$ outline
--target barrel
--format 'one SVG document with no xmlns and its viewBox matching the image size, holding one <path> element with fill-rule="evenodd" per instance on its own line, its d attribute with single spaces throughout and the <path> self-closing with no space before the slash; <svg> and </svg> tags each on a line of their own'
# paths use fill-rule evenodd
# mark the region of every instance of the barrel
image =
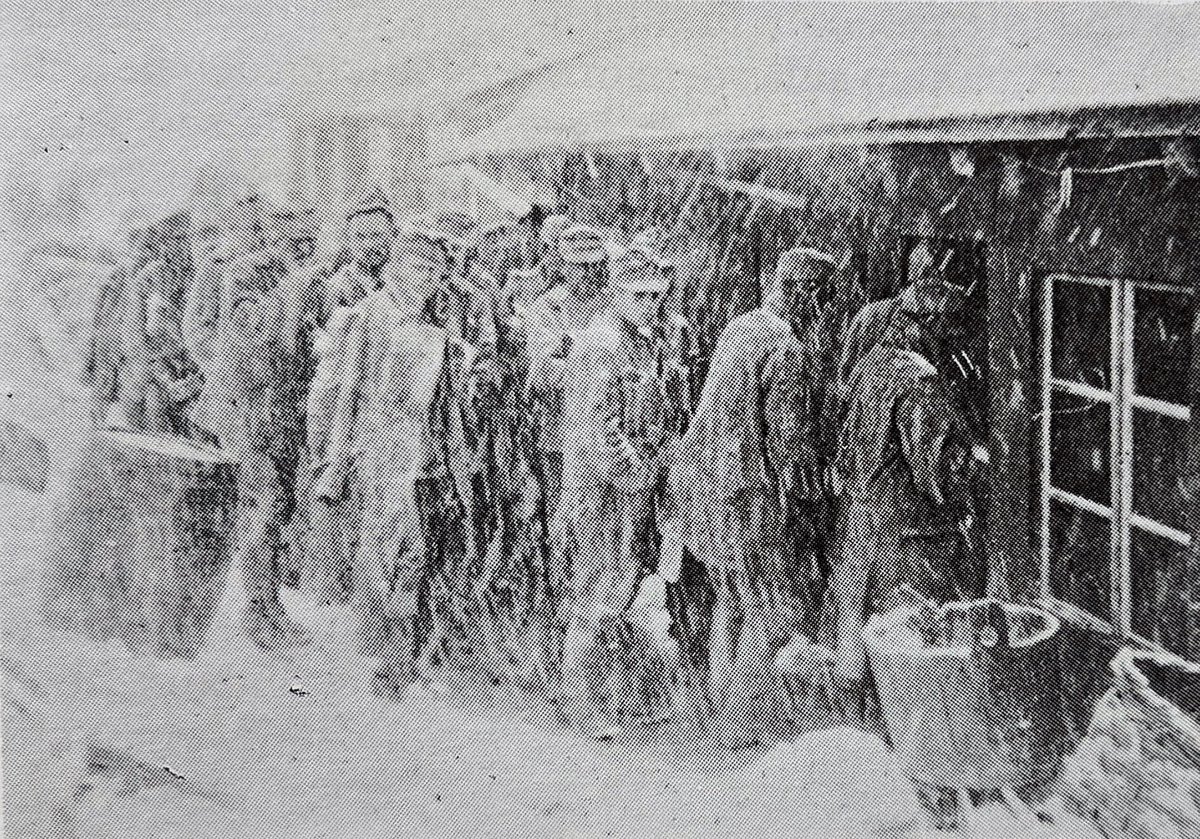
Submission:
<svg viewBox="0 0 1200 839">
<path fill-rule="evenodd" d="M 237 502 L 237 464 L 226 452 L 185 439 L 115 430 L 89 431 L 63 497 L 56 505 L 43 583 L 43 611 L 49 623 L 99 640 L 120 639 L 136 652 L 193 659 L 202 646 L 229 573 Z"/>
<path fill-rule="evenodd" d="M 1032 607 L 988 601 L 954 602 L 937 608 L 903 607 L 872 617 L 865 630 L 865 639 L 888 733 L 905 769 L 914 781 L 932 786 L 984 791 L 1048 783 L 1057 773 L 1065 749 L 1066 731 L 1062 711 L 1057 636 L 1060 622 L 1053 615 Z"/>
</svg>

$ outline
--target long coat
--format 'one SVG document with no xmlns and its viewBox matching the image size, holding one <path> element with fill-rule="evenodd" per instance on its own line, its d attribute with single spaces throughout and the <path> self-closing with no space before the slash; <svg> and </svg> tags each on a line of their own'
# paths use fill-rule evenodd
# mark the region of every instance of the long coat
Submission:
<svg viewBox="0 0 1200 839">
<path fill-rule="evenodd" d="M 813 389 L 811 358 L 786 321 L 763 307 L 733 319 L 723 332 L 713 356 L 696 410 L 679 450 L 670 481 L 674 512 L 684 541 L 694 555 L 712 569 L 744 570 L 747 560 L 761 565 L 762 574 L 787 576 L 784 522 L 790 500 L 821 498 L 823 465 L 815 441 L 819 410 L 818 397 Z"/>
<path fill-rule="evenodd" d="M 346 337 L 345 365 L 328 439 L 326 467 L 332 474 L 321 482 L 334 485 L 352 462 L 356 462 L 363 499 L 362 529 L 355 561 L 355 592 L 373 608 L 383 604 L 392 612 L 412 616 L 417 609 L 417 592 L 428 556 L 416 496 L 416 483 L 422 478 L 449 479 L 460 500 L 469 496 L 470 457 L 464 436 L 463 398 L 470 361 L 468 349 L 449 339 L 445 330 L 419 321 L 420 310 L 385 289 L 372 293 L 364 302 Z"/>
<path fill-rule="evenodd" d="M 586 613 L 589 620 L 618 616 L 631 601 L 644 567 L 655 565 L 653 525 L 655 495 L 682 422 L 682 405 L 674 405 L 659 362 L 660 349 L 654 339 L 635 332 L 608 312 L 598 316 L 580 336 L 565 373 L 565 420 L 570 433 L 564 437 L 563 492 L 558 512 L 559 532 L 575 550 L 569 550 L 571 593 L 576 608 Z"/>
<path fill-rule="evenodd" d="M 867 618 L 895 588 L 904 584 L 927 598 L 942 601 L 969 594 L 961 574 L 965 548 L 961 526 L 970 510 L 968 484 L 972 448 L 963 418 L 932 363 L 915 352 L 881 344 L 866 354 L 852 375 L 837 459 L 844 488 L 840 544 L 829 592 L 835 615 L 836 639 L 846 676 L 861 671 L 866 657 L 861 634 Z"/>
</svg>

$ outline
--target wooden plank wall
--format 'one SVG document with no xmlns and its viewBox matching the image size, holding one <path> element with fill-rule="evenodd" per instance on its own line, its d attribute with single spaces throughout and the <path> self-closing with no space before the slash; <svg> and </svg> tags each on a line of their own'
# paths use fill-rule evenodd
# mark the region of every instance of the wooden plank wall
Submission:
<svg viewBox="0 0 1200 839">
<path fill-rule="evenodd" d="M 1191 396 L 1191 425 L 1189 441 L 1189 467 L 1190 481 L 1187 486 L 1190 493 L 1192 543 L 1191 547 L 1189 575 L 1191 583 L 1187 596 L 1191 612 L 1191 638 L 1190 647 L 1193 659 L 1197 659 L 1200 648 L 1200 271 L 1195 276 L 1195 302 L 1191 340 L 1192 354 Z"/>
</svg>

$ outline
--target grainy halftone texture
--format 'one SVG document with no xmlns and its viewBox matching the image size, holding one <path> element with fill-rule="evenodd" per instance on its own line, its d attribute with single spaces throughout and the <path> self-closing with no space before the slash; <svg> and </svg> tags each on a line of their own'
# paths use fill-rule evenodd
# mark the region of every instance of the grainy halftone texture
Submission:
<svg viewBox="0 0 1200 839">
<path fill-rule="evenodd" d="M 1192 8 L 1108 5 L 633 3 L 276 4 L 8 3 L 2 116 L 14 140 L 6 151 L 0 257 L 2 567 L 5 837 L 757 836 L 1200 837 L 1195 659 L 1200 656 L 1200 354 L 1196 347 L 1200 13 Z"/>
</svg>

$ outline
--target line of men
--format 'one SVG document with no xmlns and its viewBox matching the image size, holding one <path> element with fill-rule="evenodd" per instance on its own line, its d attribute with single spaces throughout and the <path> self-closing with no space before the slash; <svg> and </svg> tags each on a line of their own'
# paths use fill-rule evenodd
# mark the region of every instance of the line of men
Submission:
<svg viewBox="0 0 1200 839">
<path fill-rule="evenodd" d="M 858 704 L 870 690 L 862 627 L 902 587 L 939 601 L 981 592 L 965 533 L 974 515 L 971 492 L 984 460 L 945 364 L 961 337 L 962 294 L 946 280 L 944 255 L 915 249 L 903 293 L 863 309 L 849 326 L 835 382 L 826 382 L 821 297 L 838 262 L 817 248 L 799 246 L 782 254 L 760 307 L 732 319 L 719 339 L 699 393 L 690 393 L 686 325 L 674 311 L 675 267 L 657 251 L 654 230 L 617 245 L 605 232 L 552 215 L 535 225 L 479 229 L 463 214 L 401 220 L 378 191 L 349 208 L 337 258 L 318 259 L 315 214 L 303 205 L 270 210 L 251 191 L 209 217 L 176 215 L 137 235 L 132 262 L 118 270 L 100 297 L 87 369 L 99 422 L 220 443 L 241 460 L 238 536 L 246 589 L 245 630 L 264 649 L 306 644 L 310 634 L 285 614 L 278 588 L 289 577 L 325 600 L 350 600 L 360 618 L 360 649 L 380 660 L 374 688 L 397 693 L 462 650 L 554 690 L 567 719 L 599 736 L 671 713 L 678 682 L 698 673 L 704 704 L 722 718 L 716 729 L 738 743 L 769 737 L 781 650 L 818 641 L 833 651 L 837 688 Z M 838 416 L 830 416 L 827 389 L 837 388 Z"/>
</svg>

